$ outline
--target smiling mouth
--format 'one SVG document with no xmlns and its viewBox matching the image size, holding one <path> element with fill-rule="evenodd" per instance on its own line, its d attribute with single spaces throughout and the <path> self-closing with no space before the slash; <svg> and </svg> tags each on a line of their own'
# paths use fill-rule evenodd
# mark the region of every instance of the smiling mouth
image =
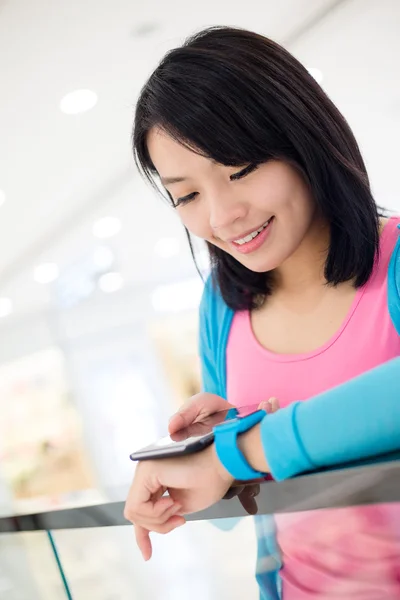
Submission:
<svg viewBox="0 0 400 600">
<path fill-rule="evenodd" d="M 272 216 L 269 220 L 264 223 L 261 227 L 244 237 L 233 241 L 233 243 L 240 245 L 242 245 L 248 243 L 254 239 L 268 226 L 271 221 L 273 217 Z"/>
</svg>

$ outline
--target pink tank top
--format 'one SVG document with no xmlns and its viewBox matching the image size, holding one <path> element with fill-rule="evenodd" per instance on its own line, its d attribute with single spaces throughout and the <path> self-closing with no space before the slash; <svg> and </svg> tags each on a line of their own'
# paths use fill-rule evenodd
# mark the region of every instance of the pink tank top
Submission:
<svg viewBox="0 0 400 600">
<path fill-rule="evenodd" d="M 400 218 L 394 217 L 386 223 L 381 236 L 381 255 L 367 284 L 358 290 L 348 314 L 339 330 L 329 341 L 317 350 L 303 354 L 289 355 L 275 354 L 262 347 L 253 334 L 249 311 L 236 312 L 233 320 L 227 347 L 227 400 L 235 406 L 252 405 L 276 396 L 282 408 L 297 400 L 305 400 L 400 355 L 400 338 L 395 329 L 388 311 L 387 282 L 388 265 L 398 237 Z M 337 599 L 382 600 L 400 598 L 400 506 L 396 504 L 380 505 L 323 510 L 276 516 L 278 542 L 282 553 L 283 567 L 281 571 L 283 600 Z M 346 427 L 346 414 L 342 420 Z M 376 406 L 379 411 L 379 397 Z"/>
</svg>

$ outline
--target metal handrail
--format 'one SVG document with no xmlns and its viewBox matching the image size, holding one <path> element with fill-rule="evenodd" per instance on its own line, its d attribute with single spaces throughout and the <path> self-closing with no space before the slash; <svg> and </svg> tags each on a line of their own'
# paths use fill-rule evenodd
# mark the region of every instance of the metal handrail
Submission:
<svg viewBox="0 0 400 600">
<path fill-rule="evenodd" d="M 296 512 L 326 508 L 335 508 L 358 505 L 400 502 L 400 452 L 383 456 L 373 462 L 364 461 L 329 470 L 306 474 L 281 482 L 265 481 L 257 485 L 254 500 L 258 514 L 274 514 L 288 512 Z M 8 533 L 26 531 L 48 531 L 52 530 L 115 526 L 128 524 L 123 515 L 124 499 L 101 504 L 26 514 L 0 517 L 0 533 Z M 224 499 L 207 509 L 185 516 L 188 521 L 238 517 L 244 517 L 250 514 L 237 495 L 228 500 Z"/>
</svg>

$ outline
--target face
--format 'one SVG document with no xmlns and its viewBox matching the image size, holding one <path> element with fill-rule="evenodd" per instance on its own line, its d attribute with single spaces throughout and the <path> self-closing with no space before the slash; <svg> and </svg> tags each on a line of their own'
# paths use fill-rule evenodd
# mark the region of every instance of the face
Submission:
<svg viewBox="0 0 400 600">
<path fill-rule="evenodd" d="M 270 271 L 278 268 L 295 253 L 311 229 L 315 218 L 315 206 L 307 186 L 299 173 L 287 163 L 273 160 L 255 167 L 248 164 L 237 167 L 227 167 L 195 153 L 181 145 L 159 129 L 154 129 L 149 132 L 147 143 L 150 156 L 163 184 L 170 194 L 184 226 L 192 233 L 228 253 L 249 269 L 256 272 Z"/>
</svg>

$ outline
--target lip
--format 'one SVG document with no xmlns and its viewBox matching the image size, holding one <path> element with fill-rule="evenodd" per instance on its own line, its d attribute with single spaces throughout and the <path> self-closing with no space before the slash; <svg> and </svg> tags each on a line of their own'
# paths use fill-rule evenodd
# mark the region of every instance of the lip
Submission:
<svg viewBox="0 0 400 600">
<path fill-rule="evenodd" d="M 243 238 L 257 230 L 265 224 L 268 220 L 267 220 L 255 227 L 254 227 L 246 232 L 239 234 L 241 235 L 235 235 L 237 236 L 224 240 L 222 240 L 228 243 L 232 243 L 239 239 L 243 239 Z M 271 216 L 270 219 L 272 218 Z"/>
<path fill-rule="evenodd" d="M 240 245 L 234 242 L 231 242 L 231 246 L 235 249 L 235 251 L 241 254 L 249 254 L 259 249 L 264 243 L 269 236 L 271 228 L 274 223 L 274 218 L 271 218 L 271 220 L 265 228 L 254 238 L 249 242 Z"/>
</svg>

